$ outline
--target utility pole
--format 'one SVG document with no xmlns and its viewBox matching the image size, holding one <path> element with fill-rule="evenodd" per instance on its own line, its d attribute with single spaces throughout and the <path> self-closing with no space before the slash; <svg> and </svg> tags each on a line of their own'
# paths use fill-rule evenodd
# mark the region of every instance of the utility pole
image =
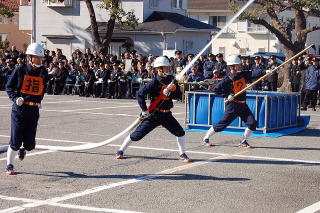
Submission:
<svg viewBox="0 0 320 213">
<path fill-rule="evenodd" d="M 32 0 L 31 2 L 32 6 L 32 32 L 31 41 L 32 43 L 36 42 L 36 0 Z"/>
</svg>

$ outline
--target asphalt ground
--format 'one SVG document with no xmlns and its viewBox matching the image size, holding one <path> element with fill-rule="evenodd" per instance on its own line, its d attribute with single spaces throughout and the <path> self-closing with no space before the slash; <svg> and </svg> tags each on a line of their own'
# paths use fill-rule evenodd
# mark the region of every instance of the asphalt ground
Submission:
<svg viewBox="0 0 320 213">
<path fill-rule="evenodd" d="M 35 150 L 27 153 L 26 159 L 22 161 L 16 160 L 15 164 L 17 175 L 11 176 L 5 175 L 6 153 L 0 153 L 0 164 L 2 169 L 0 175 L 0 212 L 162 212 L 298 212 L 315 212 L 320 209 L 320 116 L 318 108 L 317 112 L 308 111 L 303 114 L 311 114 L 311 122 L 307 129 L 294 135 L 277 138 L 252 137 L 250 141 L 254 149 L 238 148 L 239 135 L 214 134 L 211 141 L 217 146 L 211 147 L 202 146 L 200 142 L 205 133 L 187 132 L 187 153 L 194 163 L 185 163 L 178 160 L 178 149 L 175 137 L 163 128 L 156 129 L 140 141 L 135 143 L 126 151 L 127 159 L 115 160 L 114 155 L 125 137 L 115 141 L 110 145 L 84 151 L 68 152 L 61 152 L 42 150 Z M 103 141 L 120 132 L 135 120 L 140 111 L 136 101 L 127 99 L 115 100 L 88 98 L 80 98 L 76 96 L 51 96 L 45 96 L 37 133 L 37 143 L 45 145 L 72 146 Z M 10 132 L 10 119 L 11 103 L 4 92 L 0 92 L 0 146 L 8 143 Z M 176 101 L 173 115 L 184 125 L 185 113 L 185 105 Z"/>
</svg>

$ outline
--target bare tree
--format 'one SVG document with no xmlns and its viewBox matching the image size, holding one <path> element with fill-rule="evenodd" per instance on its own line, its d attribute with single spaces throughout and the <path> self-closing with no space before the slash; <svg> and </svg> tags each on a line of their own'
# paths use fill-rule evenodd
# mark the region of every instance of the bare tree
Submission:
<svg viewBox="0 0 320 213">
<path fill-rule="evenodd" d="M 98 26 L 94 9 L 91 0 L 84 0 L 87 6 L 90 16 L 91 26 L 91 30 L 93 42 L 96 50 L 101 51 L 107 53 L 109 45 L 111 41 L 114 29 L 116 24 L 119 24 L 120 27 L 124 29 L 134 29 L 138 24 L 138 20 L 135 16 L 133 11 L 126 12 L 122 9 L 120 7 L 121 0 L 102 0 L 100 5 L 99 3 L 99 8 L 104 9 L 106 13 L 109 13 L 109 19 L 106 25 L 107 30 L 106 35 L 101 38 L 98 30 Z"/>
<path fill-rule="evenodd" d="M 312 32 L 320 29 L 320 25 L 312 26 L 307 26 L 307 20 L 308 16 L 320 16 L 320 0 L 286 0 L 288 1 L 280 0 L 256 0 L 254 8 L 243 13 L 240 19 L 249 21 L 255 24 L 261 25 L 265 27 L 278 38 L 278 39 L 284 46 L 285 55 L 287 59 L 290 58 L 305 48 L 305 46 L 308 34 Z M 288 79 L 289 75 L 287 70 L 284 74 L 284 80 L 280 90 L 285 91 L 291 91 L 290 83 Z M 230 0 L 230 9 L 236 10 L 243 0 Z M 281 14 L 286 11 L 291 11 L 295 16 L 289 19 L 284 19 Z M 267 20 L 271 20 L 271 23 Z"/>
</svg>

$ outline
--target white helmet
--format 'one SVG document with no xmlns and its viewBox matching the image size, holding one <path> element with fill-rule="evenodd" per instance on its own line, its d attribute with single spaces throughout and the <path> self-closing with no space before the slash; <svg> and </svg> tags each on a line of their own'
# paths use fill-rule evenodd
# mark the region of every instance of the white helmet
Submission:
<svg viewBox="0 0 320 213">
<path fill-rule="evenodd" d="M 27 56 L 28 55 L 32 55 L 35 56 L 44 57 L 44 49 L 42 44 L 36 43 L 31 43 L 28 47 L 26 51 Z"/>
<path fill-rule="evenodd" d="M 160 56 L 156 58 L 153 64 L 154 69 L 155 68 L 158 67 L 167 66 L 167 67 L 171 66 L 169 61 L 166 57 L 162 56 Z"/>
<path fill-rule="evenodd" d="M 240 58 L 236 55 L 232 55 L 228 57 L 227 60 L 227 65 L 229 66 L 239 64 L 241 64 L 241 62 Z"/>
</svg>

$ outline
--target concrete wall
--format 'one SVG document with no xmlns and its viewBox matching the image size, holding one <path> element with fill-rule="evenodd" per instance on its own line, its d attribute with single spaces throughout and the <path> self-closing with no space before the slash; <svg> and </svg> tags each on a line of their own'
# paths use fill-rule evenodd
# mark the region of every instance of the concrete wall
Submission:
<svg viewBox="0 0 320 213">
<path fill-rule="evenodd" d="M 6 39 L 10 42 L 10 46 L 14 45 L 16 46 L 18 50 L 25 50 L 25 47 L 29 44 L 30 40 L 30 32 L 28 31 L 20 31 L 19 28 L 19 15 L 20 14 L 16 13 L 14 18 L 11 19 L 8 23 L 9 24 L 0 24 L 0 34 L 7 34 Z M 15 21 L 12 20 L 14 19 Z"/>
<path fill-rule="evenodd" d="M 225 55 L 235 54 L 239 54 L 244 52 L 244 54 L 252 54 L 262 49 L 269 52 L 284 52 L 283 45 L 279 42 L 275 36 L 267 31 L 263 32 L 264 31 L 250 32 L 241 30 L 239 29 L 244 27 L 247 29 L 247 24 L 245 27 L 241 21 L 237 21 L 231 25 L 227 32 L 221 35 L 214 43 L 212 47 L 212 53 L 218 53 L 220 48 L 225 48 Z M 233 15 L 232 13 L 224 12 L 188 12 L 190 17 L 205 23 L 209 23 L 209 16 L 227 16 L 227 22 Z M 316 44 L 317 48 L 316 51 L 311 50 L 308 52 L 313 53 L 320 54 L 320 30 L 308 34 L 307 45 Z M 309 16 L 307 20 L 308 22 L 308 26 L 312 26 L 316 25 L 320 23 L 320 18 Z M 291 17 L 293 17 L 293 13 L 288 11 L 281 14 L 284 19 Z"/>
<path fill-rule="evenodd" d="M 187 0 L 183 0 L 183 8 L 181 9 L 172 8 L 172 4 L 171 1 L 173 0 L 159 0 L 159 6 L 156 8 L 150 8 L 150 3 L 149 5 L 150 0 L 143 0 L 144 6 L 144 11 L 143 9 L 144 16 L 144 20 L 149 17 L 152 13 L 154 11 L 162 11 L 167 12 L 178 13 L 184 15 L 188 14 L 186 12 L 187 4 Z"/>
<path fill-rule="evenodd" d="M 52 49 L 61 48 L 66 56 L 70 56 L 71 52 L 77 49 L 83 50 L 86 47 L 93 47 L 91 36 L 91 34 L 84 30 L 90 26 L 89 12 L 84 1 L 73 0 L 73 4 L 72 7 L 48 7 L 46 1 L 37 1 L 36 9 L 37 13 L 36 32 L 36 41 L 46 44 L 48 49 Z M 147 54 L 162 55 L 162 49 L 183 49 L 182 45 L 184 40 L 188 41 L 193 39 L 193 48 L 189 52 L 195 52 L 203 48 L 210 36 L 208 32 L 204 33 L 192 32 L 188 33 L 178 33 L 173 36 L 169 35 L 166 37 L 163 35 L 158 34 L 148 35 L 114 35 L 114 37 L 130 37 L 134 42 L 134 49 L 143 54 Z M 122 0 L 121 7 L 127 11 L 134 9 L 136 15 L 140 22 L 146 19 L 154 11 L 158 11 L 175 12 L 183 15 L 187 14 L 185 9 L 176 9 L 171 7 L 171 0 L 159 0 L 159 4 L 158 8 L 149 8 L 149 0 Z M 108 19 L 108 13 L 103 9 L 97 8 L 97 5 L 102 2 L 99 0 L 92 0 L 96 14 L 97 22 L 106 22 Z M 21 28 L 31 28 L 31 6 L 23 6 L 21 8 L 29 21 L 24 20 L 22 23 Z M 186 8 L 187 0 L 183 0 L 183 8 Z M 115 51 L 120 48 L 118 44 L 114 44 Z M 69 38 L 65 38 L 67 35 Z"/>
<path fill-rule="evenodd" d="M 239 26 L 243 23 L 239 22 L 234 22 L 230 26 L 225 33 L 224 33 L 213 43 L 211 52 L 216 54 L 221 52 L 226 55 L 237 54 L 252 54 L 259 51 L 263 49 L 266 51 L 274 52 L 278 52 L 277 48 L 278 46 L 278 42 L 276 38 L 268 33 L 267 31 L 253 32 L 247 33 L 247 25 L 243 26 Z M 233 17 L 232 13 L 214 12 L 202 12 L 196 13 L 192 12 L 194 13 L 189 13 L 189 16 L 200 21 L 209 24 L 209 16 L 227 16 L 226 23 Z M 244 33 L 241 31 L 240 27 L 245 27 Z M 226 51 L 222 51 L 223 48 Z"/>
</svg>

